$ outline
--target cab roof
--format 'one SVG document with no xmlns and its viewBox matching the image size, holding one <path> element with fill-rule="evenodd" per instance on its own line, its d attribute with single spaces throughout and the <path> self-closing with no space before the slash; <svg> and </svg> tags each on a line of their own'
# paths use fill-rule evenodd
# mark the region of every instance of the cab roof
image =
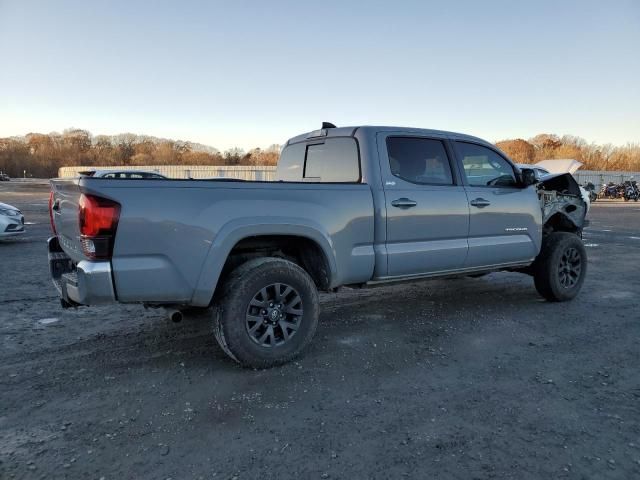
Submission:
<svg viewBox="0 0 640 480">
<path fill-rule="evenodd" d="M 361 126 L 355 126 L 328 128 L 320 129 L 298 135 L 289 139 L 286 144 L 287 145 L 316 138 L 355 136 L 356 132 L 366 135 L 370 134 L 396 132 L 400 132 L 404 134 L 411 134 L 428 136 L 430 135 L 444 137 L 457 140 L 466 140 L 491 145 L 490 143 L 481 138 L 461 133 L 439 130 L 407 127 L 395 126 L 380 126 L 365 125 Z"/>
</svg>

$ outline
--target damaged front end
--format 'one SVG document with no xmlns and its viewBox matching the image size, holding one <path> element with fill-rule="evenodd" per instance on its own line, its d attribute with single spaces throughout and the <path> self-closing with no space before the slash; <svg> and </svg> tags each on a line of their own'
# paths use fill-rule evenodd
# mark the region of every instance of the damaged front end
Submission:
<svg viewBox="0 0 640 480">
<path fill-rule="evenodd" d="M 580 233 L 587 224 L 586 218 L 587 206 L 582 197 L 578 183 L 571 174 L 566 173 L 547 176 L 537 184 L 538 194 L 542 208 L 543 218 L 543 224 L 546 228 L 556 230 L 573 231 Z"/>
</svg>

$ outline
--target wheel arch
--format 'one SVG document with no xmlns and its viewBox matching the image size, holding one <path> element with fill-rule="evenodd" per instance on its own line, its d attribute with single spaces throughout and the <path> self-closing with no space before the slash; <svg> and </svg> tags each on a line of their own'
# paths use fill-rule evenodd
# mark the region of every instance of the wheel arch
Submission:
<svg viewBox="0 0 640 480">
<path fill-rule="evenodd" d="M 306 224 L 296 224 L 289 220 L 263 223 L 228 224 L 219 231 L 209 250 L 204 262 L 191 303 L 200 306 L 206 306 L 210 304 L 224 276 L 231 270 L 249 259 L 267 256 L 277 256 L 290 259 L 302 267 L 313 279 L 318 289 L 327 290 L 339 283 L 337 266 L 332 241 L 329 235 L 323 232 L 318 226 Z"/>
<path fill-rule="evenodd" d="M 580 234 L 582 228 L 578 226 L 572 217 L 562 212 L 557 212 L 547 219 L 543 227 L 543 233 L 546 235 L 553 232 L 564 232 Z"/>
</svg>

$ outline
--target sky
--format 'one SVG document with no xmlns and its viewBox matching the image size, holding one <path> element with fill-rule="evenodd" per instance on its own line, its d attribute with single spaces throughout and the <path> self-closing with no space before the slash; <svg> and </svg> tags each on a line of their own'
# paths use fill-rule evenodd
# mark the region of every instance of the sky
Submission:
<svg viewBox="0 0 640 480">
<path fill-rule="evenodd" d="M 83 128 L 95 134 L 135 133 L 204 143 L 221 149 L 265 147 L 332 121 L 337 125 L 396 125 L 458 131 L 495 141 L 510 138 L 529 138 L 539 133 L 573 134 L 592 142 L 620 144 L 640 141 L 640 0 L 594 1 L 393 1 L 191 1 L 57 1 L 0 0 L 0 137 Z"/>
</svg>

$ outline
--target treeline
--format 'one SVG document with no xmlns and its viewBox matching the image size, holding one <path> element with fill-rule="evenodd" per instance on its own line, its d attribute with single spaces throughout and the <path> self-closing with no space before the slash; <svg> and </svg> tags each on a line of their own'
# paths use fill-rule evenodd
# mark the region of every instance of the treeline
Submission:
<svg viewBox="0 0 640 480">
<path fill-rule="evenodd" d="M 274 145 L 264 150 L 257 148 L 247 152 L 236 148 L 221 152 L 214 148 L 200 144 L 125 133 L 113 136 L 101 135 L 93 136 L 89 131 L 78 129 L 70 129 L 60 133 L 45 134 L 31 133 L 23 137 L 0 138 L 0 171 L 12 177 L 21 177 L 25 174 L 30 177 L 43 178 L 55 177 L 61 166 L 131 166 L 154 165 L 276 165 L 279 155 L 279 145 Z M 499 141 L 495 144 L 518 163 L 533 163 L 546 159 L 571 158 L 583 162 L 585 170 L 611 170 L 640 171 L 640 144 L 629 144 L 625 146 L 597 145 L 575 136 L 560 136 L 549 134 L 540 134 L 528 140 L 520 139 Z"/>
<path fill-rule="evenodd" d="M 640 171 L 640 144 L 628 144 L 624 146 L 602 145 L 590 144 L 585 140 L 579 137 L 566 135 L 562 137 L 550 134 L 541 134 L 527 140 L 520 139 L 499 141 L 495 144 L 517 163 L 534 163 L 547 159 L 574 159 L 584 163 L 582 169 L 589 170 L 607 170 Z"/>
<path fill-rule="evenodd" d="M 94 136 L 86 130 L 72 129 L 63 132 L 46 134 L 30 133 L 23 137 L 0 138 L 0 170 L 12 177 L 21 177 L 26 173 L 27 177 L 48 178 L 57 176 L 58 168 L 65 166 L 97 166 L 183 165 L 276 165 L 279 155 L 279 145 L 274 145 L 264 150 L 256 148 L 247 152 L 236 148 L 221 152 L 214 148 L 196 143 L 163 139 L 126 133 L 112 136 L 102 135 Z"/>
</svg>

